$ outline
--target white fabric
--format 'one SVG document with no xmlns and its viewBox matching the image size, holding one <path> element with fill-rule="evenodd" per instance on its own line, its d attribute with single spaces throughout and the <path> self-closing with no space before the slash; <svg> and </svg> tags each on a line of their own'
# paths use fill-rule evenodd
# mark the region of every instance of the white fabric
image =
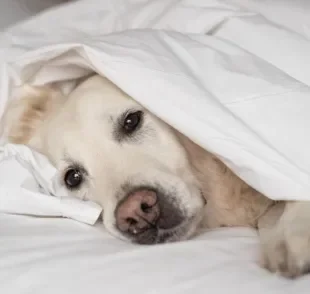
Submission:
<svg viewBox="0 0 310 294">
<path fill-rule="evenodd" d="M 1 36 L 2 58 L 11 62 L 2 66 L 1 83 L 1 112 L 11 92 L 11 86 L 26 83 L 40 84 L 77 78 L 94 70 L 106 76 L 139 102 L 202 146 L 215 153 L 244 180 L 272 199 L 309 200 L 310 184 L 310 141 L 306 135 L 310 119 L 308 114 L 310 107 L 309 91 L 310 79 L 310 42 L 304 37 L 269 22 L 263 17 L 249 11 L 245 12 L 225 1 L 181 0 L 158 1 L 138 0 L 120 0 L 116 1 L 88 0 L 74 3 L 41 15 L 23 24 L 9 30 Z M 122 31 L 139 27 L 144 30 Z M 149 27 L 167 31 L 145 30 Z M 106 35 L 118 31 L 122 32 Z"/>
<path fill-rule="evenodd" d="M 112 237 L 100 227 L 87 226 L 67 219 L 46 219 L 7 215 L 0 215 L 0 226 L 1 242 L 0 251 L 1 263 L 0 267 L 1 293 L 18 294 L 34 293 L 47 294 L 67 294 L 71 293 L 80 294 L 100 294 L 104 293 L 113 294 L 204 294 L 208 293 L 217 294 L 309 294 L 310 278 L 306 276 L 295 281 L 288 280 L 271 274 L 257 266 L 258 254 L 258 244 L 255 232 L 248 229 L 224 229 L 208 232 L 196 239 L 191 241 L 155 246 L 139 246 L 126 243 Z"/>
<path fill-rule="evenodd" d="M 56 77 L 62 79 L 70 75 L 82 75 L 88 71 L 89 66 L 106 74 L 137 99 L 168 121 L 183 129 L 190 137 L 209 147 L 219 148 L 219 154 L 223 155 L 238 173 L 244 175 L 244 171 L 251 171 L 245 178 L 252 180 L 263 190 L 269 187 L 264 175 L 269 173 L 270 181 L 275 178 L 275 173 L 281 174 L 290 170 L 294 180 L 298 178 L 296 169 L 292 168 L 298 160 L 294 156 L 288 165 L 279 167 L 278 172 L 267 166 L 275 164 L 281 153 L 262 134 L 269 135 L 267 125 L 282 124 L 281 114 L 285 105 L 279 110 L 274 122 L 263 116 L 268 109 L 271 111 L 275 104 L 268 100 L 263 112 L 261 106 L 253 119 L 244 115 L 241 118 L 235 108 L 233 113 L 231 107 L 241 107 L 242 98 L 249 97 L 242 104 L 246 113 L 246 102 L 255 107 L 254 101 L 264 102 L 261 94 L 278 87 L 281 89 L 268 97 L 281 98 L 276 95 L 283 87 L 287 89 L 285 100 L 296 84 L 296 101 L 300 101 L 299 85 L 307 94 L 309 84 L 306 65 L 309 64 L 306 46 L 301 37 L 265 22 L 264 19 L 253 14 L 244 17 L 230 17 L 230 15 L 239 16 L 238 7 L 224 4 L 224 1 L 191 0 L 191 1 L 106 0 L 91 1 L 86 0 L 41 16 L 35 20 L 15 28 L 1 37 L 0 61 L 8 58 L 15 62 L 1 67 L 1 112 L 9 95 L 9 75 L 17 80 L 43 83 Z M 66 219 L 31 217 L 0 214 L 0 293 L 10 294 L 43 293 L 48 294 L 309 294 L 310 279 L 306 276 L 293 282 L 270 274 L 257 266 L 259 247 L 255 232 L 246 229 L 223 229 L 205 233 L 195 240 L 160 246 L 136 246 L 117 240 L 104 231 L 101 226 L 89 226 Z M 116 28 L 120 30 L 127 27 L 165 27 L 172 30 L 179 27 L 188 32 L 211 32 L 221 38 L 194 36 L 192 37 L 167 33 L 151 33 L 146 31 L 123 33 L 105 38 L 104 34 Z M 283 137 L 294 151 L 305 156 L 305 166 L 307 166 L 307 135 L 301 144 L 289 126 L 288 136 Z M 244 139 L 234 141 L 241 146 L 235 155 L 208 134 L 210 129 L 224 137 L 226 131 L 230 138 Z M 208 107 L 204 107 L 204 115 L 196 120 L 184 121 L 199 109 L 202 100 Z M 81 58 L 72 58 L 68 53 L 61 56 L 63 63 L 51 57 L 67 51 L 70 45 Z M 265 3 L 278 2 L 275 5 L 288 12 L 287 0 L 251 1 Z M 52 47 L 22 56 L 20 54 L 47 43 Z M 301 23 L 310 12 L 306 11 L 308 0 L 297 1 L 304 4 L 305 10 L 299 9 L 305 18 L 296 18 L 296 23 Z M 188 85 L 191 83 L 192 98 L 197 103 L 194 105 L 183 100 L 188 92 Z M 286 118 L 292 125 L 303 112 L 294 115 L 295 108 L 290 103 L 293 112 Z M 256 119 L 263 124 L 261 133 L 249 123 Z M 51 59 L 49 68 L 41 68 L 37 60 Z M 157 83 L 145 90 L 143 83 L 151 77 Z M 201 139 L 195 128 L 197 124 L 203 125 L 204 136 Z M 243 151 L 248 146 L 254 158 L 246 157 Z M 283 189 L 291 187 L 289 178 L 280 185 Z M 254 130 L 249 142 L 244 141 L 249 129 Z M 248 54 L 237 48 L 230 47 L 232 43 L 244 47 Z M 242 121 L 237 126 L 234 120 L 226 121 L 230 113 L 233 118 Z M 265 167 L 257 165 L 256 157 L 265 163 Z M 237 0 L 246 6 L 251 0 Z M 162 113 L 161 107 L 168 107 L 169 112 Z M 252 96 L 247 96 L 252 82 Z M 225 103 L 238 98 L 238 103 Z M 263 145 L 266 151 L 257 153 Z M 175 100 L 184 104 L 172 105 Z M 196 37 L 202 40 L 199 44 L 194 40 Z M 222 106 L 222 113 L 214 111 Z M 202 43 L 209 42 L 209 49 Z M 230 28 L 230 31 L 214 29 Z M 207 118 L 208 128 L 204 130 Z M 182 117 L 177 116 L 183 110 Z M 295 20 L 288 20 L 291 25 Z M 0 177 L 5 174 L 0 170 Z M 248 116 L 254 115 L 253 111 Z"/>
<path fill-rule="evenodd" d="M 7 27 L 8 27 L 14 24 L 30 17 L 42 11 L 55 5 L 60 4 L 66 2 L 66 0 L 0 0 L 0 31 Z"/>
<path fill-rule="evenodd" d="M 38 216 L 68 217 L 92 225 L 98 220 L 102 210 L 99 205 L 90 201 L 85 201 L 69 196 L 66 189 L 59 184 L 59 180 L 56 176 L 57 172 L 45 156 L 23 145 L 7 144 L 0 149 L 0 212 L 18 214 L 22 214 Z"/>
<path fill-rule="evenodd" d="M 310 39 L 310 19 L 309 17 L 310 1 L 304 0 L 238 0 L 225 0 L 229 3 L 238 5 L 243 8 L 252 11 L 258 12 L 263 15 L 268 19 L 276 24 L 284 27 L 297 33 L 306 38 Z"/>
</svg>

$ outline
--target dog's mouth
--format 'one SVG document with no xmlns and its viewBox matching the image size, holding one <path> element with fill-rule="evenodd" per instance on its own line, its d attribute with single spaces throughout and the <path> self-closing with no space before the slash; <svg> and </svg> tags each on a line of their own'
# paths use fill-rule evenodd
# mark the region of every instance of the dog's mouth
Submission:
<svg viewBox="0 0 310 294">
<path fill-rule="evenodd" d="M 184 221 L 179 225 L 173 228 L 169 229 L 162 229 L 158 227 L 154 226 L 144 231 L 138 233 L 133 236 L 125 234 L 128 239 L 135 243 L 143 245 L 153 245 L 158 244 L 175 242 L 187 240 L 194 236 L 199 226 L 200 222 L 202 218 L 202 214 L 198 214 L 195 216 L 191 217 L 185 221 Z"/>
</svg>

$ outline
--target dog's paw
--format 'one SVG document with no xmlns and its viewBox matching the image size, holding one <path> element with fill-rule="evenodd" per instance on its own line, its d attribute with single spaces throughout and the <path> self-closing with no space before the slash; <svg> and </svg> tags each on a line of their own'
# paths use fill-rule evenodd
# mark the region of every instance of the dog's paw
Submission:
<svg viewBox="0 0 310 294">
<path fill-rule="evenodd" d="M 310 272 L 310 223 L 304 224 L 299 223 L 299 226 L 290 226 L 285 228 L 276 228 L 271 230 L 264 237 L 262 241 L 262 266 L 273 272 L 289 278 L 294 278 Z"/>
</svg>

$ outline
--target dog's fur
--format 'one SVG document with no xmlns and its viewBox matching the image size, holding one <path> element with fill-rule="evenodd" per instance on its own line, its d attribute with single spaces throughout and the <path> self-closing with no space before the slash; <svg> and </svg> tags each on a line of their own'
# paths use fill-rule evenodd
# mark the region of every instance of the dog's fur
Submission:
<svg viewBox="0 0 310 294">
<path fill-rule="evenodd" d="M 188 238 L 197 232 L 199 227 L 214 228 L 224 226 L 245 226 L 258 228 L 262 245 L 263 265 L 270 270 L 291 277 L 295 277 L 308 271 L 310 264 L 310 203 L 293 202 L 289 203 L 275 203 L 249 186 L 239 178 L 218 159 L 167 125 L 138 104 L 105 78 L 96 75 L 83 82 L 66 97 L 52 87 L 24 88 L 22 97 L 10 103 L 3 117 L 2 125 L 4 133 L 10 142 L 27 145 L 45 154 L 56 167 L 62 178 L 69 166 L 76 166 L 83 171 L 85 179 L 80 188 L 70 192 L 77 197 L 97 201 L 103 208 L 103 223 L 113 235 L 139 243 L 139 238 L 130 237 L 119 230 L 115 225 L 115 209 L 131 188 L 142 186 L 153 187 L 163 195 L 177 213 L 182 214 L 182 222 L 175 227 L 159 232 L 152 243 L 175 241 Z M 144 113 L 143 124 L 135 135 L 129 137 L 123 134 L 119 127 L 119 120 L 127 111 L 140 110 Z"/>
</svg>

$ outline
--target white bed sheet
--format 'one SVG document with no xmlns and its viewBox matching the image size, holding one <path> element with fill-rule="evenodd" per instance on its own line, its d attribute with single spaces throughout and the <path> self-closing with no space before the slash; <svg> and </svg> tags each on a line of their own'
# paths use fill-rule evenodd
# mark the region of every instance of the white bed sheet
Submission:
<svg viewBox="0 0 310 294">
<path fill-rule="evenodd" d="M 205 233 L 195 240 L 180 243 L 148 247 L 132 245 L 115 239 L 105 232 L 101 226 L 91 227 L 67 219 L 41 218 L 0 214 L 0 293 L 17 294 L 47 294 L 51 293 L 64 294 L 104 293 L 113 294 L 133 293 L 138 294 L 210 293 L 215 294 L 245 294 L 278 293 L 285 294 L 296 293 L 300 294 L 309 293 L 310 285 L 310 278 L 306 276 L 293 282 L 270 274 L 257 266 L 259 246 L 255 232 L 247 229 L 223 229 Z M 234 40 L 242 42 L 242 35 Z M 310 77 L 300 77 L 306 79 Z"/>
<path fill-rule="evenodd" d="M 290 281 L 280 277 L 271 275 L 257 266 L 258 242 L 254 231 L 246 229 L 222 229 L 206 233 L 195 240 L 171 244 L 155 246 L 138 246 L 124 243 L 110 236 L 99 226 L 93 227 L 63 219 L 41 219 L 22 216 L 0 215 L 0 254 L 1 258 L 0 271 L 0 293 L 15 294 L 67 294 L 71 293 L 80 294 L 90 293 L 95 294 L 107 293 L 112 294 L 173 294 L 180 293 L 203 294 L 207 293 L 216 294 L 259 294 L 263 293 L 270 294 L 309 293 L 310 281 L 309 277 L 304 277 L 296 281 Z"/>
</svg>

